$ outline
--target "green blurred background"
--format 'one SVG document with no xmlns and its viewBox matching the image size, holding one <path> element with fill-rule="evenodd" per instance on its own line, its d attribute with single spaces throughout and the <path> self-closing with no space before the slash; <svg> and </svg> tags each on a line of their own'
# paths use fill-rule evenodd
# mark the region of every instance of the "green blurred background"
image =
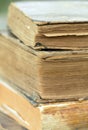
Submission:
<svg viewBox="0 0 88 130">
<path fill-rule="evenodd" d="M 7 10 L 9 3 L 13 1 L 14 2 L 15 1 L 19 1 L 17 0 L 0 0 L 0 15 L 2 13 L 6 13 L 7 11 Z M 23 0 L 18 0 L 21 1 Z"/>
<path fill-rule="evenodd" d="M 5 30 L 7 25 L 7 19 L 8 7 L 11 2 L 20 1 L 26 1 L 24 0 L 0 0 L 0 30 Z M 29 1 L 30 1 L 31 0 L 29 0 Z"/>
</svg>

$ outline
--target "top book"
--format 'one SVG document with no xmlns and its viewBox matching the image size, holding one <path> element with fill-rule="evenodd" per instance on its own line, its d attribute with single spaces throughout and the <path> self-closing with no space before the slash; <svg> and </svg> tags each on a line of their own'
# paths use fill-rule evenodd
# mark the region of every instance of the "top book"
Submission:
<svg viewBox="0 0 88 130">
<path fill-rule="evenodd" d="M 27 45 L 32 47 L 36 49 L 55 48 L 72 48 L 77 48 L 88 47 L 88 42 L 84 41 L 85 37 L 83 40 L 83 36 L 86 35 L 88 35 L 88 2 L 86 1 L 43 1 L 39 2 L 21 2 L 11 3 L 10 8 L 9 6 L 8 20 L 8 24 L 13 34 L 14 34 L 22 41 Z M 80 41 L 83 41 L 83 42 L 80 43 Z"/>
</svg>

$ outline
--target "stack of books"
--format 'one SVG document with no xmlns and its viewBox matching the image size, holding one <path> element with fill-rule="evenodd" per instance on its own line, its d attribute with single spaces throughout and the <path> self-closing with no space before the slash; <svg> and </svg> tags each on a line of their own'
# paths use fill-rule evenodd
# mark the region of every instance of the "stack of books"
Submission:
<svg viewBox="0 0 88 130">
<path fill-rule="evenodd" d="M 40 2 L 21 2 L 11 3 L 9 7 L 8 16 L 8 30 L 4 31 L 1 31 L 0 36 L 0 99 L 0 107 L 5 113 L 18 122 L 24 127 L 30 130 L 88 130 L 88 99 L 87 101 L 88 93 L 88 7 L 87 9 L 88 2 L 70 1 L 42 1 Z"/>
</svg>

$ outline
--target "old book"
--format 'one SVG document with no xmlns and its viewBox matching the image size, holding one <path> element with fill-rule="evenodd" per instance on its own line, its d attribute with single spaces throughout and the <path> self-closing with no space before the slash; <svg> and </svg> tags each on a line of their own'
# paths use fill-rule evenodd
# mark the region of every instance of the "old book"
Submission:
<svg viewBox="0 0 88 130">
<path fill-rule="evenodd" d="M 45 51 L 38 51 L 28 47 L 18 40 L 7 33 L 1 33 L 0 36 L 0 76 L 4 78 L 10 82 L 15 84 L 17 87 L 21 89 L 35 100 L 37 101 L 41 100 L 52 99 L 60 99 L 60 100 L 72 98 L 78 99 L 78 98 L 87 96 L 88 94 L 88 86 L 87 88 L 88 82 L 88 50 L 72 51 L 67 51 L 63 50 L 63 51 L 58 50 L 54 51 L 53 50 Z"/>
<path fill-rule="evenodd" d="M 88 128 L 88 100 L 73 101 L 65 102 L 48 103 L 44 104 L 36 104 L 32 101 L 27 97 L 18 91 L 17 91 L 14 89 L 8 84 L 5 83 L 7 82 L 1 82 L 0 80 L 0 109 L 2 110 L 8 115 L 14 119 L 20 122 L 20 124 L 24 124 L 26 128 L 27 128 L 30 130 L 87 130 Z"/>
<path fill-rule="evenodd" d="M 50 1 L 28 2 L 20 2 L 12 3 L 9 8 L 8 20 L 8 24 L 13 34 L 14 34 L 22 41 L 27 45 L 33 47 L 31 48 L 40 49 L 45 49 L 49 48 L 56 49 L 58 48 L 63 49 L 63 48 L 70 49 L 74 49 L 87 48 L 88 46 L 88 11 L 87 4 L 88 6 L 88 1 L 69 1 L 65 0 L 67 1 Z"/>
<path fill-rule="evenodd" d="M 26 128 L 22 126 L 17 122 L 9 116 L 7 115 L 2 111 L 0 111 L 0 130 L 28 130 Z M 4 94 L 4 93 L 3 92 L 3 94 Z"/>
</svg>

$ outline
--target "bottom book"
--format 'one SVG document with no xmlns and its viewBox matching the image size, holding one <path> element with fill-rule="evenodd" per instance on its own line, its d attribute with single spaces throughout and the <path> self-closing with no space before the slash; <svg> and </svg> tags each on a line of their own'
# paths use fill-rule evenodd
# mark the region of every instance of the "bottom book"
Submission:
<svg viewBox="0 0 88 130">
<path fill-rule="evenodd" d="M 0 108 L 1 110 L 12 118 L 16 120 L 19 124 L 25 127 L 30 130 L 88 130 L 88 100 L 76 101 L 59 102 L 53 103 L 49 103 L 43 104 L 41 103 L 37 104 L 31 100 L 26 96 L 15 90 L 9 85 L 4 82 L 0 82 Z M 16 130 L 18 128 L 14 129 Z M 21 128 L 18 129 L 21 130 Z M 22 130 L 24 130 L 23 128 Z"/>
<path fill-rule="evenodd" d="M 19 124 L 13 119 L 1 111 L 0 112 L 0 130 L 28 130 Z"/>
</svg>

